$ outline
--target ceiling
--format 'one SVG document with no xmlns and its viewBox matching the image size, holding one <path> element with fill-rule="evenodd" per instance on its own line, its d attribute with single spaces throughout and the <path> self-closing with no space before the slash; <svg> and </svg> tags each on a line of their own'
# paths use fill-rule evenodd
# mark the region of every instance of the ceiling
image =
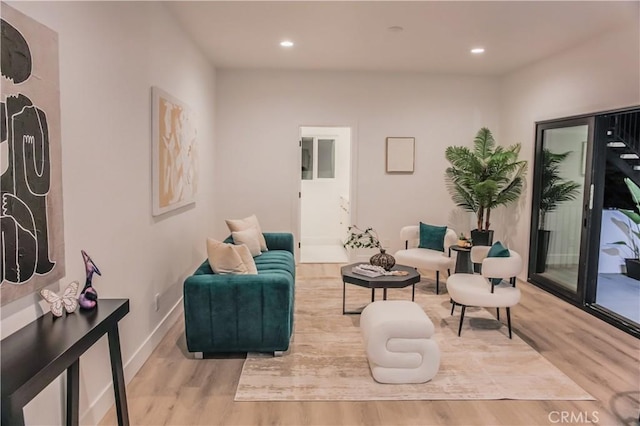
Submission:
<svg viewBox="0 0 640 426">
<path fill-rule="evenodd" d="M 165 3 L 181 25 L 217 68 L 407 71 L 480 75 L 502 75 L 574 46 L 615 28 L 631 24 L 638 27 L 640 19 L 640 1 L 610 1 L 493 1 L 408 1 L 286 1 L 282 2 L 260 1 L 178 1 Z M 481 55 L 471 55 L 470 48 L 483 46 L 487 51 Z M 295 44 L 293 48 L 283 48 L 278 44 L 285 39 L 291 39 Z M 402 26 L 402 31 L 389 31 L 391 26 Z"/>
</svg>

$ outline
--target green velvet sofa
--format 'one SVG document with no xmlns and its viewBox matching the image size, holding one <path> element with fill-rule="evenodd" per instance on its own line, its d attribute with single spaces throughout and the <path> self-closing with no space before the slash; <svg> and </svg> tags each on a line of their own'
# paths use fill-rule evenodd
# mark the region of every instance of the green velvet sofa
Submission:
<svg viewBox="0 0 640 426">
<path fill-rule="evenodd" d="M 199 267 L 184 283 L 184 307 L 186 339 L 188 350 L 195 353 L 228 352 L 268 352 L 281 353 L 288 349 L 294 322 L 295 270 L 293 234 L 288 233 L 263 233 L 269 250 L 254 258 L 258 271 L 258 275 L 243 275 L 215 274 L 206 259 Z M 229 237 L 225 242 L 232 242 Z"/>
</svg>

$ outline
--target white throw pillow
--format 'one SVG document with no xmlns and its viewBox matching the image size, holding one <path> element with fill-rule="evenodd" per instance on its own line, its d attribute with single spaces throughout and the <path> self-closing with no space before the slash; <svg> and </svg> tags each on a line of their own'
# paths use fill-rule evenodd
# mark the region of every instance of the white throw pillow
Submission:
<svg viewBox="0 0 640 426">
<path fill-rule="evenodd" d="M 261 245 L 259 237 L 260 235 L 256 227 L 252 227 L 245 230 L 233 232 L 231 233 L 233 240 L 236 245 L 240 245 L 243 244 L 247 246 L 252 256 L 257 256 L 261 255 Z"/>
<path fill-rule="evenodd" d="M 261 251 L 267 251 L 268 249 L 260 226 L 257 218 L 255 214 L 250 216 L 243 219 L 238 219 L 234 220 L 230 219 L 226 220 L 225 221 L 230 231 L 233 232 L 242 231 L 252 227 L 254 227 L 258 230 Z"/>
<path fill-rule="evenodd" d="M 243 245 L 235 245 L 234 250 L 238 253 L 247 269 L 247 274 L 253 275 L 257 275 L 258 273 L 256 265 L 252 255 L 249 249 L 246 245 L 242 244 Z"/>
<path fill-rule="evenodd" d="M 208 260 L 212 270 L 217 274 L 248 274 L 248 269 L 239 253 L 233 244 L 227 244 L 208 237 L 207 242 L 207 246 Z"/>
</svg>

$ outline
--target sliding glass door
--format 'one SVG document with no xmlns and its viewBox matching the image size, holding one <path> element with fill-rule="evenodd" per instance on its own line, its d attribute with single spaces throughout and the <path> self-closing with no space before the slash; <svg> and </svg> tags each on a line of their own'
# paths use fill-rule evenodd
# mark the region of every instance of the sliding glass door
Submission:
<svg viewBox="0 0 640 426">
<path fill-rule="evenodd" d="M 594 167 L 601 172 L 594 175 L 595 192 L 594 197 L 594 223 L 600 223 L 594 230 L 590 252 L 594 262 L 589 265 L 588 282 L 585 303 L 593 309 L 620 323 L 626 328 L 640 329 L 640 208 L 638 196 L 640 192 L 640 110 L 634 110 L 613 112 L 596 116 L 595 129 L 595 139 L 596 155 L 594 159 Z"/>
<path fill-rule="evenodd" d="M 578 117 L 536 123 L 536 150 L 534 166 L 531 233 L 529 265 L 529 281 L 634 335 L 640 336 L 640 108 L 636 108 Z"/>
<path fill-rule="evenodd" d="M 593 120 L 588 117 L 537 124 L 536 166 L 534 172 L 534 207 L 532 221 L 532 248 L 530 258 L 530 278 L 551 291 L 561 294 L 574 301 L 579 301 L 584 293 L 585 272 L 584 268 L 586 253 L 584 247 L 583 236 L 589 217 L 590 182 L 587 178 L 587 158 L 593 138 Z"/>
</svg>

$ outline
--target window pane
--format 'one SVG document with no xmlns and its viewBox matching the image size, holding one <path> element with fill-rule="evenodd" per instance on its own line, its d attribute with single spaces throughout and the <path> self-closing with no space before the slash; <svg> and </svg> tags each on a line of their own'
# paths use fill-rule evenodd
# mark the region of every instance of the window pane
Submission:
<svg viewBox="0 0 640 426">
<path fill-rule="evenodd" d="M 331 139 L 318 139 L 318 178 L 335 178 L 335 140 Z"/>
<path fill-rule="evenodd" d="M 313 138 L 307 137 L 303 137 L 302 140 L 301 158 L 302 170 L 302 180 L 309 180 L 313 179 Z"/>
<path fill-rule="evenodd" d="M 582 206 L 588 129 L 587 125 L 548 129 L 543 132 L 543 176 L 538 236 L 538 248 L 536 272 L 555 282 L 560 286 L 572 292 L 577 292 L 578 284 L 580 244 L 582 221 Z M 570 186 L 575 188 L 569 191 Z"/>
<path fill-rule="evenodd" d="M 606 145 L 606 165 L 604 181 L 603 207 L 601 225 L 600 250 L 595 303 L 640 325 L 640 224 L 636 215 L 640 210 L 633 195 L 640 182 L 640 161 L 637 148 L 640 144 L 640 111 L 632 111 L 599 118 L 597 123 L 607 128 L 606 138 L 600 137 L 596 143 Z"/>
</svg>

